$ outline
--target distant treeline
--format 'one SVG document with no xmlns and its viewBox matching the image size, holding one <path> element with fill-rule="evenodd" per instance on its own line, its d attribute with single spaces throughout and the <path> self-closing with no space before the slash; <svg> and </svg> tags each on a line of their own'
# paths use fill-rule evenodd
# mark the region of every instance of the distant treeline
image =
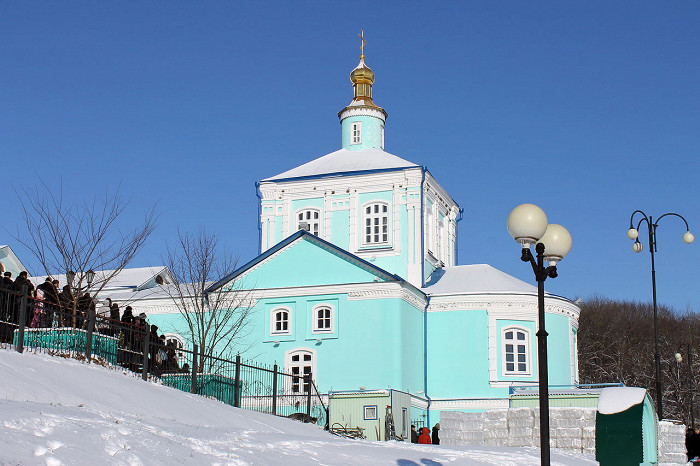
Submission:
<svg viewBox="0 0 700 466">
<path fill-rule="evenodd" d="M 578 338 L 579 374 L 581 383 L 623 382 L 626 386 L 647 387 L 656 402 L 654 347 L 654 321 L 652 304 L 632 301 L 618 301 L 594 296 L 581 304 Z M 679 312 L 665 306 L 658 306 L 659 349 L 661 370 L 661 384 L 663 395 L 663 418 L 683 420 L 686 425 L 691 425 L 691 400 L 698 396 L 697 389 L 700 373 L 700 339 L 698 333 L 700 329 L 700 315 L 689 311 Z M 682 358 L 679 363 L 677 352 Z"/>
</svg>

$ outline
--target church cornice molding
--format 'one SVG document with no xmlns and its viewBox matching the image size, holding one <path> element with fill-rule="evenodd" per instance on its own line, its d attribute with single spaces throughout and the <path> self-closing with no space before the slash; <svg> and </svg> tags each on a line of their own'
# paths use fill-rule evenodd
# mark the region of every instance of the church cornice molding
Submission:
<svg viewBox="0 0 700 466">
<path fill-rule="evenodd" d="M 381 283 L 373 282 L 367 283 L 320 285 L 280 288 L 254 289 L 247 291 L 249 299 L 257 301 L 265 299 L 271 299 L 323 295 L 334 295 L 343 294 L 347 295 L 349 301 L 373 299 L 401 299 L 420 310 L 425 309 L 425 300 L 397 282 Z"/>
<path fill-rule="evenodd" d="M 437 181 L 429 172 L 427 172 L 425 182 L 425 189 L 427 194 L 431 196 L 431 193 L 436 196 L 438 200 L 442 203 L 445 208 L 449 209 L 453 207 L 457 208 L 458 205 L 441 185 Z"/>
<path fill-rule="evenodd" d="M 369 116 L 381 119 L 385 123 L 387 115 L 384 110 L 376 107 L 362 106 L 350 106 L 342 110 L 338 115 L 341 122 L 345 119 L 350 117 L 361 116 Z"/>
<path fill-rule="evenodd" d="M 391 288 L 387 287 L 376 287 L 360 290 L 355 290 L 348 293 L 348 300 L 388 299 L 401 299 L 419 310 L 425 310 L 426 300 L 405 288 L 397 284 L 393 284 L 397 286 Z"/>
<path fill-rule="evenodd" d="M 477 294 L 472 296 L 459 295 L 441 296 L 431 296 L 428 312 L 438 312 L 462 310 L 467 311 L 485 310 L 490 313 L 501 312 L 512 314 L 517 313 L 525 315 L 536 314 L 538 309 L 537 295 L 522 294 L 482 295 Z M 570 318 L 572 322 L 577 328 L 580 310 L 574 303 L 559 297 L 545 296 L 545 312 L 551 314 L 559 314 Z"/>
<path fill-rule="evenodd" d="M 413 167 L 374 174 L 350 175 L 339 177 L 318 178 L 311 180 L 293 180 L 281 182 L 265 182 L 260 184 L 259 188 L 263 201 L 278 200 L 282 198 L 300 198 L 307 197 L 311 193 L 320 197 L 326 196 L 348 194 L 353 191 L 365 190 L 369 191 L 403 189 L 420 186 L 420 167 Z M 409 176 L 412 171 L 418 172 L 418 176 Z"/>
</svg>

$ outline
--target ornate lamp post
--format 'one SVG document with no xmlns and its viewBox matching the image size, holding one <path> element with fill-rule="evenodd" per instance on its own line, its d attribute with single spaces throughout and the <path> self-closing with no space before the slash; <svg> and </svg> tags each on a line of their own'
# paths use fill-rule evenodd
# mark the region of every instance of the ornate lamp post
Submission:
<svg viewBox="0 0 700 466">
<path fill-rule="evenodd" d="M 88 287 L 88 289 L 90 289 L 95 276 L 95 271 L 94 271 L 91 269 L 86 272 L 86 276 Z"/>
<path fill-rule="evenodd" d="M 547 218 L 543 210 L 532 204 L 522 204 L 513 209 L 508 217 L 507 226 L 510 235 L 522 245 L 521 260 L 531 264 L 538 286 L 538 358 L 541 455 L 541 465 L 550 466 L 549 398 L 548 393 L 547 333 L 545 327 L 544 281 L 548 278 L 557 278 L 557 272 L 556 264 L 564 258 L 570 250 L 572 245 L 571 236 L 565 228 L 556 224 L 548 224 Z M 536 260 L 533 256 L 530 247 L 535 242 Z M 545 259 L 549 264 L 545 267 L 544 263 Z"/>
<path fill-rule="evenodd" d="M 657 398 L 657 409 L 659 418 L 663 419 L 661 379 L 658 327 L 657 302 L 656 292 L 655 269 L 654 254 L 657 248 L 656 235 L 656 230 L 658 226 L 658 222 L 662 219 L 669 216 L 674 216 L 680 218 L 685 223 L 686 231 L 681 239 L 687 244 L 694 242 L 694 236 L 689 230 L 688 224 L 684 217 L 676 213 L 667 213 L 662 215 L 654 222 L 652 217 L 646 215 L 642 210 L 637 210 L 632 213 L 630 220 L 630 227 L 627 233 L 628 238 L 635 241 L 633 245 L 633 250 L 636 254 L 642 252 L 643 246 L 639 239 L 639 229 L 642 223 L 646 223 L 648 230 L 648 235 L 649 249 L 651 256 L 652 294 L 653 304 L 655 359 L 655 386 Z M 634 222 L 636 214 L 639 214 L 640 218 L 635 227 Z"/>
</svg>

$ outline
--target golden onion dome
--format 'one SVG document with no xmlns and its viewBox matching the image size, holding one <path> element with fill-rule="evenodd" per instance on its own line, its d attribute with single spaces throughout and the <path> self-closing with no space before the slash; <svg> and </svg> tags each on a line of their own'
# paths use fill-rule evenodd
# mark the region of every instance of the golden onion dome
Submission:
<svg viewBox="0 0 700 466">
<path fill-rule="evenodd" d="M 364 56 L 362 54 L 360 62 L 356 68 L 351 71 L 350 75 L 350 79 L 353 84 L 373 84 L 375 79 L 374 72 L 365 64 L 364 60 Z"/>
</svg>

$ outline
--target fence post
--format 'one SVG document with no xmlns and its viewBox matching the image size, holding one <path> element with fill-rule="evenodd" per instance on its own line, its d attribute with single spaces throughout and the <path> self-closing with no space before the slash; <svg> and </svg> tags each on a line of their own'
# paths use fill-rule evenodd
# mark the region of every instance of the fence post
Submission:
<svg viewBox="0 0 700 466">
<path fill-rule="evenodd" d="M 16 348 L 19 353 L 23 353 L 24 345 L 24 340 L 25 326 L 27 314 L 27 298 L 28 288 L 26 284 L 22 286 L 22 296 L 20 302 L 19 316 L 18 323 L 19 326 L 18 331 L 18 339 Z"/>
<path fill-rule="evenodd" d="M 306 417 L 305 422 L 311 422 L 311 411 L 312 389 L 312 375 L 313 374 L 309 373 L 305 375 L 305 384 L 309 383 L 308 384 L 307 403 Z"/>
<path fill-rule="evenodd" d="M 147 380 L 148 371 L 149 355 L 150 332 L 146 330 L 144 338 L 143 353 L 142 377 L 143 380 Z"/>
<path fill-rule="evenodd" d="M 275 415 L 277 414 L 277 394 L 278 372 L 278 366 L 276 362 L 273 367 L 273 386 L 272 390 L 273 394 L 272 403 L 272 414 Z"/>
<path fill-rule="evenodd" d="M 197 363 L 198 359 L 198 345 L 194 344 L 193 345 L 192 362 L 191 383 L 191 387 L 190 392 L 196 395 L 197 391 L 197 377 L 198 367 Z"/>
<path fill-rule="evenodd" d="M 240 354 L 237 353 L 235 361 L 235 368 L 234 391 L 234 407 L 240 407 L 240 367 L 241 363 Z"/>
<path fill-rule="evenodd" d="M 96 318 L 95 316 L 95 312 L 89 309 L 88 314 L 88 320 L 86 340 L 85 355 L 86 360 L 89 364 L 91 362 L 93 334 L 95 326 L 95 322 Z"/>
</svg>

